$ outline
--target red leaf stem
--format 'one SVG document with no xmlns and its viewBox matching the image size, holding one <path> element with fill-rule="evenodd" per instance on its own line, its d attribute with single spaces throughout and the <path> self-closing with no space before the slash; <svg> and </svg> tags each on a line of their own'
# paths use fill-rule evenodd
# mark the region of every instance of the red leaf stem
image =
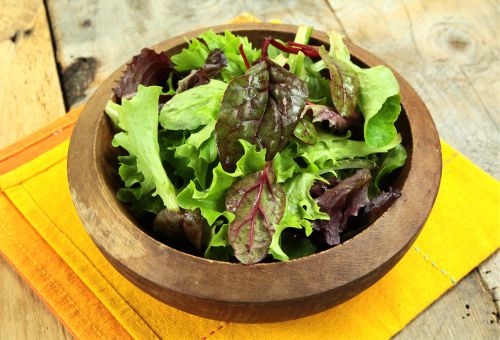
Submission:
<svg viewBox="0 0 500 340">
<path fill-rule="evenodd" d="M 248 60 L 243 48 L 243 44 L 240 44 L 239 49 L 240 52 L 244 62 L 247 69 L 249 69 L 251 66 Z"/>
</svg>

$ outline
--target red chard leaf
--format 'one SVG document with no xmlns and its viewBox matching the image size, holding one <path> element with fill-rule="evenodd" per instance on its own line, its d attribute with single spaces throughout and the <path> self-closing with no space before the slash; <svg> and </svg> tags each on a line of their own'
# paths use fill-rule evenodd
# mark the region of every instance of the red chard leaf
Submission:
<svg viewBox="0 0 500 340">
<path fill-rule="evenodd" d="M 239 139 L 243 139 L 266 150 L 266 160 L 272 160 L 276 154 L 286 145 L 296 126 L 300 115 L 305 105 L 308 94 L 307 86 L 304 82 L 290 72 L 266 58 L 248 69 L 245 75 L 233 79 L 229 84 L 222 100 L 220 112 L 215 131 L 216 139 L 219 155 L 223 168 L 227 171 L 233 170 L 238 159 L 242 156 L 243 152 Z"/>
<path fill-rule="evenodd" d="M 131 62 L 127 64 L 127 68 L 123 74 L 117 87 L 114 88 L 114 93 L 118 99 L 125 98 L 130 98 L 134 96 L 137 91 L 138 85 L 141 84 L 145 86 L 152 86 L 154 85 L 165 86 L 170 73 L 173 71 L 173 67 L 168 56 L 164 52 L 160 53 L 157 53 L 153 50 L 147 48 L 143 48 L 140 53 L 132 58 Z"/>
<path fill-rule="evenodd" d="M 178 82 L 177 94 L 191 88 L 209 83 L 210 79 L 218 78 L 221 73 L 223 68 L 227 66 L 227 60 L 222 50 L 220 49 L 213 49 L 208 55 L 203 66 L 197 70 L 192 70 L 190 74 Z"/>
<path fill-rule="evenodd" d="M 280 221 L 284 213 L 286 202 L 285 192 L 281 186 L 275 182 L 275 177 L 272 164 L 267 163 L 264 170 L 247 176 L 234 184 L 229 190 L 226 196 L 226 206 L 227 210 L 235 214 L 235 219 L 229 226 L 228 234 L 229 238 L 229 242 L 234 251 L 236 257 L 242 264 L 251 264 L 259 262 L 267 256 L 274 232 L 274 225 Z"/>
<path fill-rule="evenodd" d="M 227 66 L 227 61 L 226 57 L 224 53 L 221 49 L 213 49 L 208 55 L 204 65 L 202 67 L 207 75 L 210 79 L 219 77 L 221 75 L 222 69 Z"/>
<path fill-rule="evenodd" d="M 269 81 L 269 96 L 266 110 L 258 128 L 257 135 L 257 139 L 260 145 L 266 149 L 266 160 L 272 160 L 276 154 L 285 147 L 295 128 L 305 105 L 308 95 L 307 85 L 303 81 L 287 70 L 268 59 Z"/>
<path fill-rule="evenodd" d="M 266 62 L 259 62 L 248 70 L 244 75 L 233 78 L 228 85 L 222 100 L 218 121 L 215 128 L 215 136 L 220 160 L 223 167 L 226 171 L 232 171 L 235 167 L 236 162 L 243 154 L 243 149 L 238 139 L 243 139 L 255 145 L 257 137 L 256 136 L 260 121 L 266 109 L 268 97 L 269 79 L 269 75 Z"/>
<path fill-rule="evenodd" d="M 369 204 L 368 193 L 368 185 L 371 178 L 370 170 L 362 169 L 357 171 L 354 175 L 341 181 L 334 187 L 326 190 L 315 200 L 320 208 L 320 210 L 329 214 L 331 220 L 318 220 L 312 223 L 315 230 L 323 231 L 326 243 L 331 246 L 336 245 L 340 243 L 340 233 L 344 231 L 349 217 L 357 215 L 359 210 Z"/>
<path fill-rule="evenodd" d="M 319 53 L 326 65 L 329 71 L 331 80 L 330 83 L 330 93 L 335 107 L 341 116 L 346 117 L 350 116 L 355 111 L 359 92 L 359 80 L 353 68 L 343 61 L 334 57 L 329 55 L 324 48 L 320 48 Z"/>
</svg>

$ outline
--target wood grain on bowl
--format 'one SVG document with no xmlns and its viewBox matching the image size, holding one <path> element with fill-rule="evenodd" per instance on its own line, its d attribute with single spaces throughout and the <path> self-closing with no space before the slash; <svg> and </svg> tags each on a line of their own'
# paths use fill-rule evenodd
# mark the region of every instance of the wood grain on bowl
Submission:
<svg viewBox="0 0 500 340">
<path fill-rule="evenodd" d="M 398 121 L 398 129 L 403 136 L 403 142 L 408 152 L 408 160 L 395 181 L 403 194 L 377 221 L 360 233 L 337 247 L 303 258 L 286 262 L 266 263 L 247 266 L 239 264 L 219 262 L 183 253 L 157 241 L 144 232 L 124 206 L 115 196 L 118 188 L 116 150 L 110 145 L 113 134 L 111 124 L 103 112 L 105 104 L 113 96 L 112 89 L 114 82 L 120 78 L 123 67 L 111 75 L 100 87 L 86 106 L 79 119 L 72 136 L 68 158 L 68 174 L 72 198 L 87 231 L 99 248 L 116 269 L 143 290 L 168 304 L 187 312 L 214 319 L 238 322 L 272 322 L 298 318 L 324 310 L 350 299 L 377 281 L 399 261 L 417 237 L 430 212 L 438 190 L 441 173 L 441 157 L 439 139 L 433 122 L 425 105 L 408 83 L 395 72 L 401 88 L 403 110 Z M 297 27 L 288 25 L 252 24 L 213 26 L 216 33 L 228 29 L 237 34 L 246 36 L 258 46 L 268 35 L 287 41 L 293 40 Z M 169 40 L 155 46 L 156 51 L 165 51 L 170 55 L 178 53 L 186 44 L 184 37 L 193 38 L 206 29 L 202 29 Z M 354 59 L 370 67 L 384 63 L 366 51 L 354 45 L 347 43 Z M 311 44 L 329 44 L 326 34 L 316 31 L 312 37 Z"/>
</svg>

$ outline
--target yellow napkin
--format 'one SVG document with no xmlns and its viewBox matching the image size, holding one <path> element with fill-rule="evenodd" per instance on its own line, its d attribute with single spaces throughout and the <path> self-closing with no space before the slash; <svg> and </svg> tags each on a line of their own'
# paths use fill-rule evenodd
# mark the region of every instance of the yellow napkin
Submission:
<svg viewBox="0 0 500 340">
<path fill-rule="evenodd" d="M 402 260 L 382 279 L 366 291 L 342 305 L 313 316 L 283 323 L 245 325 L 208 320 L 179 311 L 156 300 L 132 285 L 112 267 L 98 250 L 86 233 L 78 218 L 70 198 L 66 174 L 67 139 L 70 134 L 77 113 L 71 113 L 47 128 L 11 147 L 0 152 L 0 252 L 47 303 L 53 311 L 78 338 L 118 338 L 227 339 L 312 339 L 333 338 L 365 339 L 387 338 L 398 332 L 416 316 L 500 246 L 499 220 L 500 190 L 499 182 L 489 176 L 452 148 L 443 142 L 443 173 L 441 187 L 433 210 L 420 236 Z"/>
</svg>

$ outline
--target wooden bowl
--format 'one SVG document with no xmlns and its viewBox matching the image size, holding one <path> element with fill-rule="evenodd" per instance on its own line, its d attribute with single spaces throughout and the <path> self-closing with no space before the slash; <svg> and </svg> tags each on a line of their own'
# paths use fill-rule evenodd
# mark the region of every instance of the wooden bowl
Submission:
<svg viewBox="0 0 500 340">
<path fill-rule="evenodd" d="M 283 321 L 302 317 L 328 309 L 355 296 L 383 277 L 401 258 L 414 242 L 430 212 L 439 187 L 441 172 L 441 155 L 438 135 L 428 110 L 414 90 L 399 74 L 395 73 L 401 88 L 403 110 L 398 121 L 398 127 L 409 156 L 405 166 L 397 175 L 396 183 L 403 195 L 373 224 L 357 235 L 338 246 L 311 256 L 286 262 L 266 263 L 247 266 L 239 264 L 214 261 L 181 252 L 159 242 L 143 231 L 126 208 L 115 196 L 120 185 L 117 172 L 116 152 L 111 145 L 113 133 L 110 122 L 103 112 L 106 102 L 113 97 L 112 88 L 121 75 L 124 65 L 111 75 L 94 94 L 81 114 L 73 133 L 68 156 L 68 174 L 71 193 L 77 211 L 88 233 L 105 256 L 115 268 L 137 286 L 157 299 L 186 312 L 213 319 L 247 323 Z M 285 41 L 293 40 L 297 27 L 288 25 L 260 24 L 239 24 L 212 27 L 217 33 L 227 29 L 239 35 L 247 36 L 254 45 L 260 46 L 263 38 L 270 35 Z M 184 37 L 193 38 L 206 29 L 201 29 L 163 42 L 153 47 L 158 51 L 165 51 L 170 55 L 178 53 L 186 44 Z M 352 55 L 359 63 L 372 66 L 384 63 L 366 51 L 348 42 Z M 327 34 L 315 31 L 311 43 L 328 45 Z"/>
</svg>

